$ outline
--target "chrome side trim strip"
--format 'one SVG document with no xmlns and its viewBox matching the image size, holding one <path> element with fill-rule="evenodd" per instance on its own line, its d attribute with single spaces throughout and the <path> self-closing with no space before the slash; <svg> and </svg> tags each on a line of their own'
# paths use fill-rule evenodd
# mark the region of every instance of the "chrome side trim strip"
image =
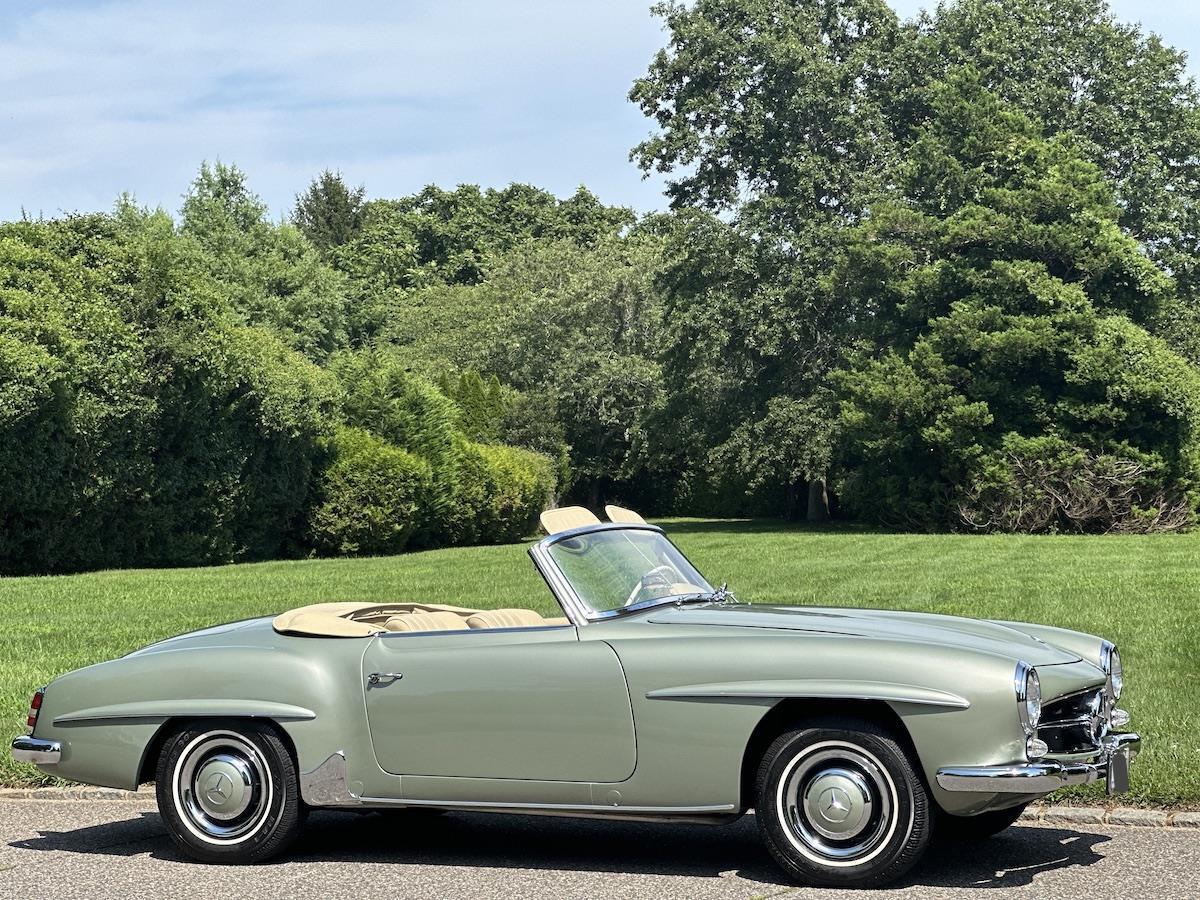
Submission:
<svg viewBox="0 0 1200 900">
<path fill-rule="evenodd" d="M 787 698 L 857 700 L 870 700 L 960 709 L 970 708 L 970 702 L 957 694 L 907 685 L 891 685 L 883 683 L 861 683 L 845 686 L 838 683 L 817 679 L 808 680 L 689 685 L 652 690 L 644 694 L 648 700 L 666 700 L 712 699 L 735 701 L 747 699 L 782 699 Z"/>
<path fill-rule="evenodd" d="M 213 718 L 218 717 L 241 718 L 270 718 L 280 720 L 309 720 L 317 718 L 313 710 L 292 705 L 263 700 L 186 699 L 182 700 L 161 700 L 126 703 L 83 709 L 56 716 L 53 721 L 55 726 L 96 721 L 131 719 L 155 719 L 182 716 Z"/>
<path fill-rule="evenodd" d="M 1120 784 L 1110 784 L 1110 793 L 1120 792 L 1128 789 L 1125 778 L 1128 762 L 1136 756 L 1140 748 L 1140 735 L 1133 733 L 1112 734 L 1105 740 L 1102 756 L 1094 762 L 1059 762 L 1050 760 L 1033 763 L 976 767 L 945 767 L 937 770 L 936 781 L 943 790 L 958 792 L 1036 794 L 1050 792 L 1065 786 L 1087 784 L 1108 779 L 1111 767 L 1114 772 L 1120 772 Z M 1113 763 L 1118 754 L 1120 759 Z"/>
<path fill-rule="evenodd" d="M 414 807 L 418 806 L 468 810 L 504 810 L 526 812 L 542 811 L 569 814 L 607 814 L 616 815 L 627 814 L 650 815 L 707 815 L 729 813 L 736 810 L 735 804 L 725 804 L 706 806 L 674 807 L 646 806 L 606 806 L 591 804 L 556 804 L 503 801 L 393 799 L 389 798 L 361 797 L 363 803 Z"/>
<path fill-rule="evenodd" d="M 53 765 L 59 763 L 62 748 L 60 742 L 37 739 L 27 735 L 14 738 L 11 745 L 11 755 L 15 761 L 40 765 Z"/>
<path fill-rule="evenodd" d="M 346 774 L 346 760 L 342 751 L 338 751 L 311 772 L 301 774 L 299 778 L 301 797 L 309 806 L 332 807 L 359 806 L 362 802 L 359 797 L 349 790 Z"/>
</svg>

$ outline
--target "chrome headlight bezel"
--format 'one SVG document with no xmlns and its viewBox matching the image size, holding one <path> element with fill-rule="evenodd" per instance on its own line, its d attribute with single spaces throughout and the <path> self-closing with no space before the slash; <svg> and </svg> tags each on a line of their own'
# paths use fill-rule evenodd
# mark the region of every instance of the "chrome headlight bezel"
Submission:
<svg viewBox="0 0 1200 900">
<path fill-rule="evenodd" d="M 1111 642 L 1106 640 L 1102 642 L 1100 654 L 1100 666 L 1106 677 L 1106 690 L 1113 702 L 1120 699 L 1124 687 L 1123 667 L 1119 649 Z"/>
<path fill-rule="evenodd" d="M 1035 669 L 1025 661 L 1019 661 L 1015 669 L 1013 683 L 1017 701 L 1018 718 L 1026 736 L 1035 736 L 1040 720 L 1042 700 L 1041 695 L 1040 680 Z"/>
</svg>

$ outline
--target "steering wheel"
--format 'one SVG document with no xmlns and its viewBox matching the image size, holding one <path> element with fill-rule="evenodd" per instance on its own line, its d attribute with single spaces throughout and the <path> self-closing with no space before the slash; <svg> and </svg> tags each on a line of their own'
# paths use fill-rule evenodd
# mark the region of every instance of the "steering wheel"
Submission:
<svg viewBox="0 0 1200 900">
<path fill-rule="evenodd" d="M 654 585 L 668 587 L 683 579 L 672 565 L 664 564 L 655 567 L 640 578 L 623 605 L 626 608 L 638 602 L 644 592 Z"/>
</svg>

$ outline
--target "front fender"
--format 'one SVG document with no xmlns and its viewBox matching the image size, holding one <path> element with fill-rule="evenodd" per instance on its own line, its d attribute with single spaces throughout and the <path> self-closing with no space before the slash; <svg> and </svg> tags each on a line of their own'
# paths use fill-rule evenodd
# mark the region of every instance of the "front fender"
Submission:
<svg viewBox="0 0 1200 900">
<path fill-rule="evenodd" d="M 1070 652 L 1093 664 L 1099 664 L 1101 647 L 1103 639 L 1091 634 L 1050 626 L 1018 622 L 996 622 Z"/>
</svg>

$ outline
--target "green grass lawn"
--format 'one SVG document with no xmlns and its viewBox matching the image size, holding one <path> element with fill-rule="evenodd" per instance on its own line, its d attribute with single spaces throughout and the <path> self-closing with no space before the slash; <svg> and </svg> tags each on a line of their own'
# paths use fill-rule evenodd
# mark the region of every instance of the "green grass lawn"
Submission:
<svg viewBox="0 0 1200 900">
<path fill-rule="evenodd" d="M 1125 705 L 1147 743 L 1133 770 L 1133 794 L 1121 802 L 1200 806 L 1200 558 L 1200 535 L 1069 537 L 906 535 L 796 528 L 772 522 L 674 520 L 665 524 L 674 538 L 711 581 L 727 580 L 741 599 L 762 602 L 881 607 L 1055 624 L 1107 636 L 1121 646 L 1127 674 Z M 554 615 L 553 602 L 520 545 L 435 551 L 390 558 L 280 562 L 197 569 L 113 571 L 63 577 L 0 579 L 0 610 L 5 626 L 0 642 L 0 702 L 7 734 L 20 734 L 30 693 L 58 673 L 125 653 L 154 640 L 216 623 L 276 612 L 299 604 L 330 600 L 426 601 L 485 606 L 529 606 Z M 34 768 L 15 765 L 6 753 L 0 755 L 0 784 L 30 784 L 46 780 Z M 1103 791 L 1074 789 L 1071 800 L 1097 799 Z"/>
</svg>

